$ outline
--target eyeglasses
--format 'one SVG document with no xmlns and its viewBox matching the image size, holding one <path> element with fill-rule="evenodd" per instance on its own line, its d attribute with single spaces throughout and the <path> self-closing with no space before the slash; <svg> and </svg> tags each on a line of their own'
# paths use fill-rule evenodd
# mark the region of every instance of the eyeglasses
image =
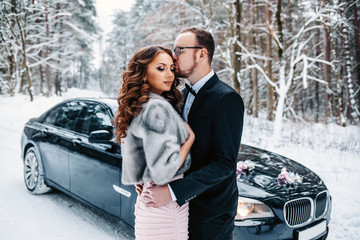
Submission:
<svg viewBox="0 0 360 240">
<path fill-rule="evenodd" d="M 174 54 L 178 56 L 182 54 L 181 50 L 184 49 L 202 49 L 203 47 L 196 46 L 194 47 L 177 47 L 174 49 L 173 50 Z"/>
</svg>

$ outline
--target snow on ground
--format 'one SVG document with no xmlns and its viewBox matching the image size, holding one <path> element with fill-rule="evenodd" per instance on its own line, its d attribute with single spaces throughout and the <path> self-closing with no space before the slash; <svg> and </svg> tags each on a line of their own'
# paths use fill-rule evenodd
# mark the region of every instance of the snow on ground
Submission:
<svg viewBox="0 0 360 240">
<path fill-rule="evenodd" d="M 53 105 L 67 98 L 83 96 L 100 97 L 105 95 L 98 92 L 84 90 L 70 89 L 61 97 L 36 97 L 31 103 L 28 96 L 4 97 L 0 95 L 0 153 L 2 157 L 0 171 L 0 240 L 35 239 L 39 240 L 90 239 L 131 239 L 132 231 L 123 223 L 93 208 L 87 206 L 57 191 L 45 195 L 35 196 L 28 193 L 23 182 L 22 165 L 20 157 L 20 137 L 25 123 L 29 118 L 38 116 Z M 272 123 L 267 121 L 246 116 L 243 135 L 243 143 L 270 150 L 293 159 L 301 163 L 314 171 L 324 180 L 333 198 L 332 219 L 330 223 L 330 233 L 328 239 L 332 240 L 339 239 L 360 239 L 360 195 L 357 184 L 360 180 L 360 127 L 351 126 L 345 128 L 332 124 L 328 125 L 284 122 L 282 141 L 275 144 L 271 137 Z"/>
</svg>

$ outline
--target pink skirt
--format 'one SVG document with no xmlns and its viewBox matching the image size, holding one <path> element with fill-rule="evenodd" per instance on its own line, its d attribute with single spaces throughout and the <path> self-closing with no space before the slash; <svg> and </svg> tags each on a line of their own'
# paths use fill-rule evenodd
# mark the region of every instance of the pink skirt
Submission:
<svg viewBox="0 0 360 240">
<path fill-rule="evenodd" d="M 150 207 L 146 207 L 145 203 L 140 195 L 137 199 L 135 206 L 135 234 L 136 240 L 188 240 L 188 221 L 189 211 L 188 202 L 180 207 L 176 202 L 171 202 L 165 205 L 158 208 Z M 143 187 L 144 192 L 150 185 L 149 183 L 145 183 Z M 175 176 L 172 180 L 178 179 L 182 177 L 182 176 Z"/>
</svg>

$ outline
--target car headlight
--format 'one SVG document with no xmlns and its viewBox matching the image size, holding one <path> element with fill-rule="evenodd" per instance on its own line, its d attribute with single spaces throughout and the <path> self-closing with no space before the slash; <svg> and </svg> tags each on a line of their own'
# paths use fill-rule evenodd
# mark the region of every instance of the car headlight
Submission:
<svg viewBox="0 0 360 240">
<path fill-rule="evenodd" d="M 271 209 L 265 204 L 257 200 L 243 197 L 239 197 L 238 200 L 237 214 L 235 218 L 235 220 L 243 220 L 247 219 L 275 217 Z"/>
</svg>

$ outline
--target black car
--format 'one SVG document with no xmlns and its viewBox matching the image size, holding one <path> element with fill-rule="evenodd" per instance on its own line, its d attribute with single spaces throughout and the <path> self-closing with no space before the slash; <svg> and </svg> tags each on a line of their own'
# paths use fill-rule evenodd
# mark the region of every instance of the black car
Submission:
<svg viewBox="0 0 360 240">
<path fill-rule="evenodd" d="M 22 157 L 24 161 L 24 178 L 27 189 L 34 194 L 46 193 L 55 188 L 121 219 L 132 227 L 134 224 L 134 204 L 137 195 L 133 186 L 126 186 L 121 183 L 121 166 L 122 161 L 120 145 L 114 142 L 112 119 L 117 108 L 117 101 L 112 99 L 77 98 L 65 101 L 53 107 L 37 118 L 32 118 L 26 123 L 21 140 Z M 328 190 L 322 180 L 313 172 L 299 163 L 271 152 L 242 144 L 238 160 L 238 186 L 239 192 L 238 213 L 234 222 L 235 228 L 234 239 L 322 239 L 327 238 L 331 209 L 331 197 Z"/>
</svg>

